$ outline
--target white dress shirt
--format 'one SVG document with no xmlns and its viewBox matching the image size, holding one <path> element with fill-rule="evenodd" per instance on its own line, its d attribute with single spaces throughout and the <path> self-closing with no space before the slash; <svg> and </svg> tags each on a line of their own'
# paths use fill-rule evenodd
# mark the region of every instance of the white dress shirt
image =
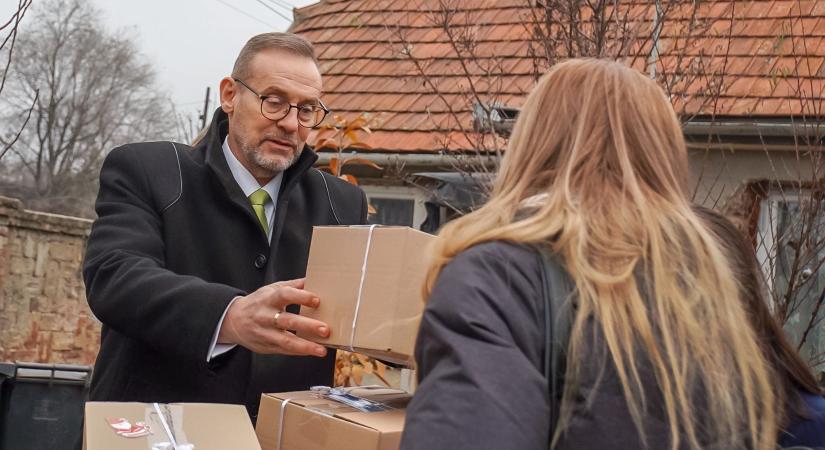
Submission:
<svg viewBox="0 0 825 450">
<path fill-rule="evenodd" d="M 264 204 L 264 210 L 268 226 L 268 233 L 267 237 L 271 242 L 275 214 L 276 204 L 281 185 L 283 174 L 279 173 L 266 184 L 261 186 L 255 178 L 241 163 L 235 156 L 230 149 L 227 136 L 224 141 L 222 147 L 223 153 L 233 177 L 247 198 L 258 189 L 263 189 L 269 194 L 270 200 Z M 207 358 L 207 362 L 216 357 L 234 348 L 236 344 L 221 344 L 217 343 L 218 336 L 227 311 L 238 297 L 235 297 L 230 303 L 219 321 L 211 342 Z"/>
</svg>

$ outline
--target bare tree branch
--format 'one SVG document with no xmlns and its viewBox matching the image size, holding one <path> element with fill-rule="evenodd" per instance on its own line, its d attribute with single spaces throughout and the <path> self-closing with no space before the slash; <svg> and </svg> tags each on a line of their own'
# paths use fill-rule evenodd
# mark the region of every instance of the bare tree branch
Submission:
<svg viewBox="0 0 825 450">
<path fill-rule="evenodd" d="M 46 0 L 36 4 L 32 26 L 19 34 L 8 78 L 10 96 L 0 99 L 1 126 L 18 132 L 5 133 L 9 138 L 1 141 L 8 163 L 0 177 L 0 189 L 23 200 L 27 207 L 66 214 L 91 216 L 98 172 L 106 153 L 114 146 L 134 141 L 171 138 L 176 118 L 167 96 L 154 86 L 154 71 L 141 57 L 130 36 L 107 31 L 102 25 L 99 12 L 86 0 Z"/>
<path fill-rule="evenodd" d="M 0 139 L 0 143 L 4 146 L 0 152 L 0 161 L 5 155 L 14 145 L 17 142 L 30 119 L 40 91 L 35 91 L 35 99 L 32 105 L 29 109 L 27 113 L 26 117 L 16 134 L 11 138 L 13 139 L 7 141 L 1 138 Z"/>
</svg>

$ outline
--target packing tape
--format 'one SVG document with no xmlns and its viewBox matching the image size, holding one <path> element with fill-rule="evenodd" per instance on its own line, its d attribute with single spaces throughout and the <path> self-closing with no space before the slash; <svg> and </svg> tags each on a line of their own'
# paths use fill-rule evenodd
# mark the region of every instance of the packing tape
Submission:
<svg viewBox="0 0 825 450">
<path fill-rule="evenodd" d="M 377 226 L 376 224 L 372 224 L 369 228 L 365 252 L 362 267 L 357 299 L 353 318 L 349 343 L 349 349 L 351 352 L 355 352 L 354 347 L 354 342 L 361 303 L 368 263 L 368 258 L 370 253 L 373 234 L 374 230 Z"/>
<path fill-rule="evenodd" d="M 313 397 L 327 399 L 335 402 L 350 409 L 355 409 L 364 412 L 371 412 L 389 410 L 396 408 L 388 404 L 356 396 L 353 392 L 358 390 L 367 391 L 373 391 L 388 394 L 407 394 L 407 392 L 402 390 L 375 385 L 367 386 L 341 387 L 334 388 L 326 386 L 312 386 L 310 389 L 309 397 L 302 395 L 290 397 L 283 399 L 280 408 L 280 415 L 275 450 L 281 450 L 283 441 L 286 409 L 288 404 L 292 403 L 293 400 L 302 400 Z M 350 394 L 361 400 L 367 402 L 371 405 L 377 405 L 379 408 L 372 411 L 359 408 L 359 405 L 354 405 L 348 401 L 342 401 L 341 396 L 330 395 L 331 393 L 346 394 Z M 305 405 L 305 408 L 329 416 L 333 416 L 336 414 L 330 409 Z"/>
</svg>

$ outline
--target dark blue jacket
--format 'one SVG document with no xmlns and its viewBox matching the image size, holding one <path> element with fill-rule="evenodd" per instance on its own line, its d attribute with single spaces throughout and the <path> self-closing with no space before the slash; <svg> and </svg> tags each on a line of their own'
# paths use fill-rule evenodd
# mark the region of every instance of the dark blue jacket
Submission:
<svg viewBox="0 0 825 450">
<path fill-rule="evenodd" d="M 416 349 L 420 384 L 407 410 L 401 450 L 548 450 L 550 435 L 550 410 L 547 381 L 543 373 L 543 351 L 546 341 L 539 256 L 532 247 L 498 241 L 477 245 L 456 256 L 440 273 L 422 318 Z M 620 450 L 644 448 L 627 406 L 615 367 L 609 361 L 599 330 L 590 322 L 594 338 L 582 353 L 583 369 L 579 379 L 579 392 L 573 404 L 574 414 L 556 449 L 561 450 L 587 449 Z M 640 363 L 640 375 L 646 388 L 647 412 L 642 419 L 649 449 L 669 449 L 670 430 L 665 418 L 664 402 L 656 386 L 655 375 L 648 365 Z M 703 443 L 702 449 L 722 450 L 719 445 Z M 689 448 L 683 440 L 680 450 Z"/>
<path fill-rule="evenodd" d="M 780 445 L 784 447 L 798 446 L 819 447 L 825 447 L 825 397 L 806 393 L 800 393 L 801 397 L 808 409 L 808 417 L 804 418 L 798 417 L 792 420 L 787 429 L 780 438 Z"/>
</svg>

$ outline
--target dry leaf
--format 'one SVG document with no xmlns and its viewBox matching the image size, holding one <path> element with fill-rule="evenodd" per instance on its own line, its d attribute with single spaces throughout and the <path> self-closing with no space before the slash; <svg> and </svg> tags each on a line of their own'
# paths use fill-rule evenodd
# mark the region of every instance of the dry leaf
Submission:
<svg viewBox="0 0 825 450">
<path fill-rule="evenodd" d="M 363 376 L 364 371 L 362 366 L 357 366 L 357 365 L 352 367 L 352 370 L 351 377 L 353 380 L 355 385 L 360 385 L 362 384 Z"/>
<path fill-rule="evenodd" d="M 373 374 L 383 383 L 388 387 L 391 387 L 391 384 L 388 380 L 387 381 L 383 375 L 377 373 Z"/>
<path fill-rule="evenodd" d="M 370 150 L 374 148 L 370 145 L 364 142 L 360 141 L 353 141 L 348 147 L 348 148 L 359 149 L 363 149 Z"/>
<path fill-rule="evenodd" d="M 322 139 L 316 142 L 314 146 L 314 150 L 318 151 L 325 148 L 328 148 L 332 150 L 338 150 L 338 145 L 334 140 L 330 138 L 325 138 L 327 139 Z"/>
<path fill-rule="evenodd" d="M 348 174 L 343 174 L 345 175 L 340 175 L 339 178 L 349 183 L 354 185 L 358 185 L 358 183 L 357 179 L 353 176 Z"/>
<path fill-rule="evenodd" d="M 360 164 L 375 168 L 376 169 L 381 171 L 382 167 L 374 162 L 364 158 L 350 158 L 346 159 L 342 165 L 353 164 Z"/>
<path fill-rule="evenodd" d="M 334 157 L 330 159 L 329 164 L 330 171 L 332 174 L 337 176 L 340 175 L 339 159 L 335 157 Z"/>
</svg>

